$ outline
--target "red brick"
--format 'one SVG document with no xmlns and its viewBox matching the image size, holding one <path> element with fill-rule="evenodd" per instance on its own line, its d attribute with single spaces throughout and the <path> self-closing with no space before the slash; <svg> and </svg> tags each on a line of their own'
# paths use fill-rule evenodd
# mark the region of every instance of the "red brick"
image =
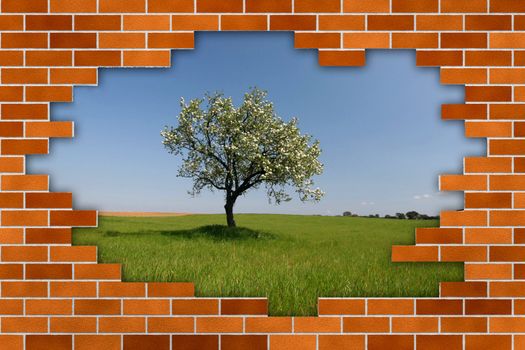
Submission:
<svg viewBox="0 0 525 350">
<path fill-rule="evenodd" d="M 132 51 L 125 51 L 123 59 L 124 66 L 130 66 L 153 67 L 170 67 L 170 51 L 147 51 L 134 50 Z"/>
<path fill-rule="evenodd" d="M 239 317 L 201 317 L 196 319 L 196 333 L 238 333 L 242 332 L 243 328 L 243 318 Z"/>
<path fill-rule="evenodd" d="M 414 30 L 414 16 L 410 15 L 368 15 L 368 21 L 367 30 L 374 31 L 376 30 L 381 31 L 385 30 L 386 31 L 410 30 Z"/>
<path fill-rule="evenodd" d="M 299 13 L 304 12 L 309 13 L 324 12 L 322 13 L 331 12 L 341 12 L 341 0 L 295 0 L 294 5 L 294 12 Z"/>
<path fill-rule="evenodd" d="M 525 30 L 525 15 L 515 15 L 514 18 L 514 31 L 520 31 Z"/>
<path fill-rule="evenodd" d="M 515 264 L 514 267 L 514 276 L 513 276 L 515 280 L 521 280 L 525 279 L 525 264 Z"/>
<path fill-rule="evenodd" d="M 24 348 L 24 337 L 23 335 L 19 336 L 15 335 L 0 335 L 0 350 L 23 350 Z"/>
<path fill-rule="evenodd" d="M 72 51 L 64 51 L 54 50 L 52 51 L 26 51 L 26 65 L 29 66 L 72 66 Z"/>
<path fill-rule="evenodd" d="M 471 300 L 465 300 L 465 315 L 483 315 L 512 314 L 512 300 L 501 300 L 493 299 L 495 300 L 485 299 L 473 299 Z"/>
<path fill-rule="evenodd" d="M 129 282 L 101 282 L 99 285 L 99 295 L 102 297 L 145 297 L 146 295 L 145 283 Z"/>
<path fill-rule="evenodd" d="M 170 24 L 171 20 L 170 16 L 166 15 L 125 15 L 123 29 L 126 31 L 159 31 L 170 30 Z"/>
<path fill-rule="evenodd" d="M 170 335 L 125 335 L 123 338 L 123 350 L 146 349 L 170 350 Z"/>
<path fill-rule="evenodd" d="M 440 191 L 454 191 L 477 190 L 487 190 L 487 176 L 483 175 L 441 175 L 439 179 L 440 179 Z"/>
<path fill-rule="evenodd" d="M 299 333 L 341 333 L 341 318 L 337 317 L 294 317 L 294 332 Z"/>
<path fill-rule="evenodd" d="M 486 31 L 493 30 L 512 30 L 512 17 L 510 16 L 479 15 L 468 15 L 465 17 L 465 21 L 466 30 Z"/>
<path fill-rule="evenodd" d="M 132 12 L 145 12 L 146 9 L 145 0 L 99 0 L 99 11 L 103 13 L 104 12 L 112 12 L 119 13 L 123 12 L 127 13 Z"/>
<path fill-rule="evenodd" d="M 392 33 L 392 48 L 437 48 L 439 40 L 437 33 Z"/>
<path fill-rule="evenodd" d="M 5 208 L 22 208 L 23 206 L 23 194 L 21 193 L 0 193 L 0 207 Z"/>
<path fill-rule="evenodd" d="M 170 282 L 156 282 L 154 283 L 148 283 L 147 287 L 148 289 L 148 297 L 194 297 L 194 283 Z"/>
<path fill-rule="evenodd" d="M 324 51 L 319 51 L 319 64 L 322 66 L 365 66 L 365 51 Z"/>
<path fill-rule="evenodd" d="M 27 15 L 26 18 L 26 30 L 31 31 L 49 31 L 72 30 L 72 16 L 68 15 Z"/>
<path fill-rule="evenodd" d="M 481 262 L 483 261 L 487 261 L 487 251 L 486 247 L 482 246 L 442 246 L 441 249 L 441 261 L 453 261 L 457 262 L 468 261 L 477 261 Z"/>
<path fill-rule="evenodd" d="M 434 31 L 463 31 L 463 20 L 462 16 L 456 15 L 416 15 L 416 26 L 417 30 Z"/>
<path fill-rule="evenodd" d="M 438 261 L 438 248 L 433 246 L 398 246 L 392 246 L 392 261 L 395 262 L 421 261 Z"/>
<path fill-rule="evenodd" d="M 195 299 L 178 299 L 172 301 L 172 313 L 175 315 L 217 315 L 219 311 L 219 304 L 218 299 L 212 299 L 199 298 Z"/>
<path fill-rule="evenodd" d="M 512 230 L 504 228 L 465 228 L 465 243 L 470 244 L 512 244 Z"/>
<path fill-rule="evenodd" d="M 302 350 L 316 350 L 316 339 L 315 335 L 270 335 L 270 348 L 273 350 L 301 349 Z"/>
<path fill-rule="evenodd" d="M 99 332 L 104 333 L 142 333 L 146 331 L 145 327 L 146 323 L 146 319 L 143 317 L 104 317 L 99 319 Z"/>
<path fill-rule="evenodd" d="M 221 299 L 221 315 L 266 315 L 268 312 L 268 303 L 267 299 L 244 299 L 237 298 L 233 299 Z"/>
<path fill-rule="evenodd" d="M 445 297 L 487 297 L 487 283 L 483 282 L 440 282 L 440 296 Z"/>
<path fill-rule="evenodd" d="M 51 297 L 97 297 L 97 287 L 96 282 L 50 282 L 50 291 Z"/>
<path fill-rule="evenodd" d="M 51 84 L 97 84 L 97 69 L 93 68 L 56 68 L 50 70 Z"/>
<path fill-rule="evenodd" d="M 170 300 L 166 299 L 155 299 L 153 300 L 124 300 L 123 302 L 124 312 L 123 310 L 124 315 L 170 315 Z"/>
<path fill-rule="evenodd" d="M 63 13 L 82 13 L 97 12 L 97 0 L 50 0 L 50 12 Z"/>
<path fill-rule="evenodd" d="M 525 119 L 525 104 L 519 104 L 515 105 L 511 104 L 498 104 L 494 105 L 490 105 L 490 119 L 521 119 L 519 120 Z"/>
<path fill-rule="evenodd" d="M 97 212 L 92 210 L 50 210 L 50 224 L 54 226 L 73 226 L 77 227 L 82 226 L 97 226 Z"/>
<path fill-rule="evenodd" d="M 25 278 L 29 280 L 34 279 L 42 280 L 53 279 L 72 279 L 72 264 L 27 264 Z"/>
<path fill-rule="evenodd" d="M 490 175 L 490 190 L 494 190 L 498 191 L 505 190 L 525 190 L 525 176 L 521 175 Z"/>
<path fill-rule="evenodd" d="M 517 66 L 525 66 L 525 51 L 514 51 L 514 65 Z"/>
<path fill-rule="evenodd" d="M 72 204 L 72 193 L 26 193 L 26 208 L 71 208 Z"/>
<path fill-rule="evenodd" d="M 3 333 L 44 333 L 48 332 L 48 319 L 44 317 L 2 317 L 2 326 L 1 328 Z M 26 344 L 28 349 L 32 349 L 30 346 L 28 339 Z"/>
<path fill-rule="evenodd" d="M 459 244 L 463 243 L 463 234 L 462 229 L 450 228 L 416 228 L 416 243 L 419 244 Z"/>
<path fill-rule="evenodd" d="M 0 101 L 5 102 L 21 102 L 23 99 L 23 87 L 19 86 L 0 86 Z"/>
<path fill-rule="evenodd" d="M 395 14 L 395 12 L 438 12 L 439 6 L 439 0 L 392 0 L 392 10 Z"/>
<path fill-rule="evenodd" d="M 465 51 L 465 64 L 468 66 L 506 66 L 511 64 L 512 60 L 512 53 L 508 51 Z"/>
<path fill-rule="evenodd" d="M 409 315 L 414 314 L 414 299 L 367 299 L 367 315 Z"/>
<path fill-rule="evenodd" d="M 72 300 L 66 299 L 26 299 L 25 304 L 26 314 L 31 315 L 72 315 Z"/>
<path fill-rule="evenodd" d="M 97 38 L 96 33 L 50 33 L 50 48 L 97 48 Z"/>
<path fill-rule="evenodd" d="M 121 65 L 121 51 L 104 51 L 75 51 L 75 66 L 98 66 L 102 67 L 119 66 Z"/>
<path fill-rule="evenodd" d="M 267 20 L 267 16 L 249 15 L 223 15 L 221 18 L 221 29 L 226 31 L 230 30 L 237 31 L 245 30 L 254 31 L 264 31 L 268 30 L 267 26 L 268 22 Z"/>
<path fill-rule="evenodd" d="M 1 141 L 1 154 L 6 155 L 15 155 L 38 154 L 48 154 L 48 140 L 19 140 L 5 139 Z"/>
<path fill-rule="evenodd" d="M 292 333 L 292 317 L 249 317 L 245 319 L 245 331 L 249 333 Z"/>
<path fill-rule="evenodd" d="M 483 317 L 442 317 L 441 320 L 441 331 L 445 333 L 486 333 L 488 328 L 487 323 L 487 318 Z"/>
<path fill-rule="evenodd" d="M 525 317 L 494 317 L 490 319 L 490 328 L 489 332 L 494 333 L 523 333 L 525 330 Z"/>
<path fill-rule="evenodd" d="M 519 12 L 525 12 L 525 4 L 521 2 L 517 1 L 509 0 L 491 0 L 490 3 L 490 12 L 512 12 L 510 13 Z"/>
<path fill-rule="evenodd" d="M 319 15 L 319 30 L 333 30 L 337 31 L 344 30 L 365 30 L 365 16 L 359 15 Z"/>
<path fill-rule="evenodd" d="M 346 48 L 367 49 L 370 48 L 390 48 L 390 35 L 386 33 L 343 33 L 343 47 Z"/>
<path fill-rule="evenodd" d="M 115 299 L 75 299 L 74 311 L 75 315 L 120 315 L 122 311 L 121 310 L 121 300 Z"/>
<path fill-rule="evenodd" d="M 97 317 L 50 317 L 50 332 L 55 333 L 93 333 L 97 331 Z"/>
<path fill-rule="evenodd" d="M 28 335 L 26 338 L 26 346 L 27 350 L 46 350 L 50 349 L 57 350 L 67 350 L 71 349 L 72 345 L 72 335 Z"/>
<path fill-rule="evenodd" d="M 309 48 L 340 48 L 340 33 L 295 33 L 294 40 L 294 47 L 302 49 Z"/>
<path fill-rule="evenodd" d="M 23 300 L 11 299 L 7 299 L 3 300 L 0 300 L 0 315 L 22 315 L 24 312 L 24 304 Z"/>
<path fill-rule="evenodd" d="M 145 48 L 146 42 L 145 33 L 99 33 L 99 47 L 104 49 L 125 48 Z"/>
<path fill-rule="evenodd" d="M 483 279 L 512 279 L 512 266 L 509 264 L 465 264 L 465 280 Z"/>
<path fill-rule="evenodd" d="M 194 0 L 148 0 L 147 4 L 148 6 L 148 12 L 157 13 L 167 13 L 188 12 L 194 12 Z"/>
<path fill-rule="evenodd" d="M 101 30 L 108 31 L 121 31 L 121 16 L 117 15 L 75 15 L 75 30 L 80 31 L 97 31 Z"/>
<path fill-rule="evenodd" d="M 291 12 L 292 8 L 292 0 L 246 0 L 246 12 L 259 12 L 263 13 L 267 12 L 272 13 L 282 13 Z"/>
<path fill-rule="evenodd" d="M 387 333 L 390 331 L 390 327 L 389 318 L 385 317 L 343 317 L 343 332 L 352 333 Z"/>
<path fill-rule="evenodd" d="M 470 210 L 466 210 L 462 211 L 445 211 L 441 212 L 441 225 L 446 226 L 487 226 L 487 214 L 485 211 L 479 210 L 474 211 Z"/>
<path fill-rule="evenodd" d="M 1 189 L 5 191 L 21 190 L 34 191 L 42 191 L 48 189 L 48 175 L 2 175 L 2 185 Z"/>
<path fill-rule="evenodd" d="M 465 208 L 512 208 L 512 193 L 465 193 Z"/>
<path fill-rule="evenodd" d="M 525 153 L 524 149 L 525 141 L 521 140 L 489 140 L 489 155 L 524 155 Z"/>
<path fill-rule="evenodd" d="M 459 66 L 463 65 L 463 51 L 432 51 L 434 50 L 426 51 L 419 51 L 419 49 L 416 53 L 416 66 Z"/>
<path fill-rule="evenodd" d="M 24 17 L 20 15 L 0 15 L 0 30 L 5 31 L 15 31 L 20 30 L 18 31 L 24 30 Z"/>
<path fill-rule="evenodd" d="M 24 157 L 1 157 L 0 155 L 0 172 L 9 173 L 20 173 L 24 171 Z"/>
<path fill-rule="evenodd" d="M 2 71 L 2 84 L 47 84 L 48 82 L 47 75 L 48 77 L 48 70 L 43 68 L 3 68 Z"/>
<path fill-rule="evenodd" d="M 121 264 L 75 264 L 75 279 L 86 279 L 109 280 L 119 280 L 121 277 Z"/>
<path fill-rule="evenodd" d="M 225 0 L 221 1 L 209 0 L 197 0 L 197 12 L 202 13 L 210 12 L 211 13 L 226 13 L 243 12 L 243 0 Z"/>
<path fill-rule="evenodd" d="M 53 247 L 50 247 L 50 258 L 52 262 L 96 262 L 97 258 L 97 247 L 93 246 L 66 246 L 64 247 L 57 246 Z"/>
<path fill-rule="evenodd" d="M 90 350 L 94 349 L 115 350 L 121 350 L 121 335 L 75 335 L 75 350 Z"/>
<path fill-rule="evenodd" d="M 216 31 L 219 27 L 219 16 L 215 15 L 173 15 L 172 18 L 172 30 L 198 30 L 203 31 L 208 30 L 212 30 Z"/>
<path fill-rule="evenodd" d="M 153 333 L 194 333 L 194 317 L 148 317 L 148 332 Z"/>
<path fill-rule="evenodd" d="M 473 119 L 487 119 L 487 110 L 486 105 L 478 104 L 442 104 L 441 116 L 443 120 L 455 120 L 464 119 L 468 120 Z"/>
<path fill-rule="evenodd" d="M 489 293 L 490 297 L 525 297 L 525 282 L 491 282 L 490 289 Z"/>
<path fill-rule="evenodd" d="M 15 51 L 4 50 L 0 51 L 0 65 L 5 66 L 19 66 L 23 65 L 23 57 L 24 55 L 22 51 Z M 28 64 L 26 63 L 26 65 L 30 65 Z"/>
<path fill-rule="evenodd" d="M 27 86 L 26 89 L 26 101 L 45 102 L 72 102 L 73 96 L 72 86 Z"/>
<path fill-rule="evenodd" d="M 25 125 L 25 129 L 26 137 L 66 137 L 68 138 L 73 137 L 73 123 L 68 121 L 63 122 L 27 122 Z"/>
<path fill-rule="evenodd" d="M 0 279 L 3 280 L 9 280 L 22 279 L 23 277 L 23 265 L 21 264 L 1 264 L 0 267 Z"/>
<path fill-rule="evenodd" d="M 378 13 L 383 12 L 390 13 L 390 0 L 344 0 L 343 7 L 343 12 L 369 13 Z"/>
<path fill-rule="evenodd" d="M 508 122 L 468 122 L 468 120 L 465 124 L 465 133 L 466 137 L 512 137 L 512 123 Z"/>
<path fill-rule="evenodd" d="M 194 48 L 194 37 L 193 33 L 148 33 L 148 48 Z"/>
<path fill-rule="evenodd" d="M 463 304 L 462 300 L 448 299 L 416 299 L 416 315 L 461 315 L 463 311 Z"/>
<path fill-rule="evenodd" d="M 318 339 L 319 343 L 319 350 L 344 349 L 354 350 L 358 350 L 365 349 L 365 336 L 359 335 L 319 335 Z"/>
<path fill-rule="evenodd" d="M 25 210 L 25 211 L 14 210 L 12 211 L 3 211 L 1 214 L 2 226 L 48 226 L 48 212 L 46 211 Z"/>
<path fill-rule="evenodd" d="M 47 0 L 2 0 L 1 12 L 10 13 L 42 12 L 43 13 L 48 11 L 48 4 Z"/>
<path fill-rule="evenodd" d="M 218 335 L 172 335 L 172 342 L 173 350 L 194 350 L 201 349 L 205 350 L 210 349 L 217 349 L 219 345 L 219 339 Z"/>
<path fill-rule="evenodd" d="M 487 83 L 487 69 L 471 68 L 473 69 L 463 68 L 442 68 L 440 73 L 440 80 L 442 84 L 485 84 Z"/>
<path fill-rule="evenodd" d="M 2 297 L 47 297 L 48 295 L 47 291 L 48 291 L 46 282 L 1 282 L 2 292 Z"/>
<path fill-rule="evenodd" d="M 512 336 L 508 335 L 465 335 L 465 350 L 512 350 Z"/>
<path fill-rule="evenodd" d="M 525 37 L 525 33 L 490 33 L 490 48 L 511 48 L 515 49 L 520 48 L 525 48 L 525 42 L 524 44 Z"/>
<path fill-rule="evenodd" d="M 441 48 L 487 48 L 487 33 L 441 33 Z M 491 40 L 491 46 L 492 44 L 492 38 Z"/>
<path fill-rule="evenodd" d="M 392 318 L 392 333 L 434 333 L 438 332 L 439 323 L 439 319 L 436 317 L 396 317 Z"/>
<path fill-rule="evenodd" d="M 316 17 L 312 15 L 271 15 L 270 18 L 270 30 L 274 31 L 277 30 L 316 30 Z"/>
<path fill-rule="evenodd" d="M 441 0 L 441 12 L 446 13 L 453 13 L 451 12 L 458 13 L 482 13 L 487 12 L 487 0 Z"/>
<path fill-rule="evenodd" d="M 410 350 L 414 349 L 414 335 L 369 335 L 368 338 L 368 349 L 372 350 L 389 349 Z"/>
<path fill-rule="evenodd" d="M 490 249 L 490 261 L 506 262 L 521 261 L 525 261 L 525 247 L 521 246 L 492 246 L 488 249 Z"/>
</svg>

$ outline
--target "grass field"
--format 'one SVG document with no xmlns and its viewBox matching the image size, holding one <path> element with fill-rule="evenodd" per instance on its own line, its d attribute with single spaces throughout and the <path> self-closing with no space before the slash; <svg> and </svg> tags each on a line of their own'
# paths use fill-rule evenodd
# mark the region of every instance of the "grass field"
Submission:
<svg viewBox="0 0 525 350">
<path fill-rule="evenodd" d="M 178 217 L 100 217 L 98 229 L 74 229 L 74 245 L 97 245 L 99 249 L 99 261 L 106 263 L 123 263 L 123 280 L 128 281 L 170 281 L 195 282 L 197 296 L 265 296 L 269 298 L 270 315 L 316 315 L 317 296 L 438 296 L 438 281 L 459 281 L 463 279 L 463 263 L 392 263 L 390 259 L 392 244 L 414 244 L 414 227 L 438 226 L 435 220 L 426 221 L 345 217 L 298 216 L 292 215 L 236 215 L 237 226 L 245 228 L 232 232 L 216 226 L 201 228 L 208 225 L 223 225 L 224 215 L 194 215 Z"/>
</svg>

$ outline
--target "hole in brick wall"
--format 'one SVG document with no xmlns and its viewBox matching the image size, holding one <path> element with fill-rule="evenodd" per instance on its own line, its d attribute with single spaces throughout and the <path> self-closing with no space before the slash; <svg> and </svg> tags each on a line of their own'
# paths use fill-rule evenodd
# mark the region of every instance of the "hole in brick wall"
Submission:
<svg viewBox="0 0 525 350">
<path fill-rule="evenodd" d="M 462 280 L 462 264 L 389 263 L 391 244 L 413 244 L 414 227 L 437 226 L 437 220 L 418 221 L 332 217 L 348 210 L 361 215 L 416 211 L 435 216 L 442 210 L 463 208 L 462 193 L 438 193 L 438 174 L 460 173 L 463 156 L 484 154 L 484 143 L 464 138 L 462 122 L 442 122 L 439 111 L 442 103 L 463 103 L 463 87 L 440 86 L 438 69 L 415 67 L 415 51 L 368 51 L 366 67 L 319 67 L 315 50 L 294 50 L 292 33 L 198 33 L 195 51 L 173 51 L 172 67 L 168 69 L 100 69 L 98 87 L 76 87 L 74 103 L 53 105 L 52 120 L 75 120 L 75 139 L 71 140 L 53 140 L 49 157 L 31 157 L 28 168 L 30 173 L 50 173 L 52 191 L 73 191 L 75 208 L 120 211 L 222 213 L 222 193 L 203 193 L 194 200 L 186 194 L 192 182 L 174 176 L 180 161 L 163 150 L 159 133 L 165 124 L 175 125 L 181 95 L 188 99 L 201 96 L 206 91 L 222 90 L 239 104 L 243 92 L 255 85 L 268 91 L 279 115 L 287 120 L 292 116 L 299 116 L 301 130 L 318 138 L 323 149 L 324 174 L 315 181 L 328 194 L 319 204 L 302 204 L 297 199 L 280 206 L 268 205 L 262 190 L 238 199 L 235 212 L 322 215 L 304 216 L 237 215 L 239 224 L 252 230 L 228 237 L 209 235 L 197 227 L 224 223 L 223 215 L 207 215 L 170 218 L 102 218 L 98 229 L 75 230 L 75 244 L 97 244 L 101 261 L 124 263 L 124 280 L 195 281 L 198 295 L 215 296 L 270 296 L 270 314 L 314 314 L 317 296 L 434 296 L 438 294 L 438 281 Z"/>
</svg>

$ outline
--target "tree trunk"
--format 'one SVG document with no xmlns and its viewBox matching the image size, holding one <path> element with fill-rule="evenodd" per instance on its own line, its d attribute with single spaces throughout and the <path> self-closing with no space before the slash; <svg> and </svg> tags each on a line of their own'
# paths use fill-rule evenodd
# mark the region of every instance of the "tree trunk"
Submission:
<svg viewBox="0 0 525 350">
<path fill-rule="evenodd" d="M 227 199 L 226 203 L 224 207 L 226 212 L 226 218 L 228 227 L 236 227 L 236 224 L 234 218 L 233 211 L 233 207 L 235 203 L 235 199 Z"/>
</svg>

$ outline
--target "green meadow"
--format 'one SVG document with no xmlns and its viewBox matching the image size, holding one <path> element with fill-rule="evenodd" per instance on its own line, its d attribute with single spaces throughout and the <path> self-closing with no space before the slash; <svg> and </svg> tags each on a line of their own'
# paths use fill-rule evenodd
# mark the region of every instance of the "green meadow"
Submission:
<svg viewBox="0 0 525 350">
<path fill-rule="evenodd" d="M 438 296 L 439 281 L 463 281 L 463 263 L 391 263 L 391 246 L 395 244 L 414 244 L 415 227 L 438 227 L 438 220 L 403 220 L 378 218 L 237 214 L 237 229 L 224 228 L 225 215 L 193 215 L 178 217 L 99 217 L 99 228 L 74 229 L 74 245 L 97 245 L 100 263 L 123 263 L 123 281 L 156 281 L 195 282 L 196 296 L 236 296 L 269 297 L 269 315 L 317 315 L 317 297 Z"/>
</svg>

